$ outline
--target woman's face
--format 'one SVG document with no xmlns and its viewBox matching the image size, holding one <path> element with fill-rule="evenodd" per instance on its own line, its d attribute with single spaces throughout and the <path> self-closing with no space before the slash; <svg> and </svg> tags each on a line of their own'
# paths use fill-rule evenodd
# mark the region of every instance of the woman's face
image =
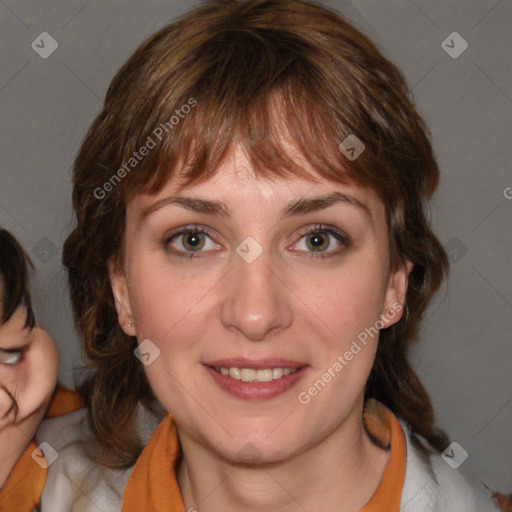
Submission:
<svg viewBox="0 0 512 512">
<path fill-rule="evenodd" d="M 374 192 L 352 185 L 300 178 L 264 180 L 255 177 L 242 151 L 237 149 L 210 180 L 177 193 L 179 186 L 172 180 L 156 195 L 138 195 L 127 206 L 124 268 L 118 272 L 111 267 L 111 277 L 120 323 L 127 333 L 138 337 L 147 376 L 159 401 L 175 419 L 180 429 L 227 460 L 238 461 L 249 456 L 262 462 L 284 460 L 316 444 L 360 413 L 365 384 L 372 366 L 378 339 L 375 329 L 387 327 L 400 319 L 410 265 L 390 273 L 385 208 Z"/>
</svg>

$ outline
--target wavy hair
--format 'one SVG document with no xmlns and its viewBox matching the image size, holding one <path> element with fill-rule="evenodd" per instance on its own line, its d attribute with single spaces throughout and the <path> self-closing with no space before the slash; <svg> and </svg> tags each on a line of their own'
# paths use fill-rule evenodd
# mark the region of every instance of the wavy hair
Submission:
<svg viewBox="0 0 512 512">
<path fill-rule="evenodd" d="M 286 134 L 309 164 L 324 178 L 338 182 L 352 181 L 375 190 L 385 205 L 392 270 L 408 259 L 413 265 L 406 297 L 406 315 L 396 324 L 381 331 L 376 359 L 366 387 L 366 398 L 373 397 L 385 404 L 441 452 L 446 446 L 446 437 L 436 426 L 429 396 L 407 359 L 407 349 L 416 337 L 426 308 L 448 272 L 447 254 L 430 228 L 425 209 L 438 184 L 439 170 L 433 151 L 429 129 L 416 108 L 402 72 L 380 52 L 373 42 L 340 14 L 312 2 L 297 0 L 210 0 L 158 31 L 141 45 L 118 72 L 109 86 L 102 110 L 93 121 L 77 155 L 73 173 L 73 206 L 77 224 L 65 242 L 62 259 L 67 269 L 76 324 L 91 372 L 80 388 L 87 406 L 90 426 L 103 451 L 98 461 L 110 467 L 129 467 L 143 450 L 134 426 L 137 404 L 156 411 L 159 406 L 146 378 L 142 364 L 132 355 L 138 340 L 125 334 L 118 324 L 106 263 L 111 260 L 122 266 L 126 203 L 137 193 L 155 193 L 181 169 L 184 187 L 210 178 L 236 142 L 243 145 L 259 177 L 309 176 L 288 154 L 281 135 Z M 366 145 L 363 153 L 352 162 L 343 155 L 338 146 L 351 133 Z"/>
</svg>

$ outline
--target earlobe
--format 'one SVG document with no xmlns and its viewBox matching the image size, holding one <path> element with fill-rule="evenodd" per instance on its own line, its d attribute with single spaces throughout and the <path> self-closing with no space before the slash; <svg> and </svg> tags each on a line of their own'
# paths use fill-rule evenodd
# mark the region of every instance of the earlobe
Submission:
<svg viewBox="0 0 512 512">
<path fill-rule="evenodd" d="M 113 261 L 109 261 L 108 265 L 110 282 L 118 318 L 119 324 L 125 333 L 130 336 L 135 336 L 136 332 L 134 327 L 132 311 L 129 296 L 127 283 L 125 274 L 117 268 Z"/>
<path fill-rule="evenodd" d="M 381 318 L 385 325 L 385 327 L 389 327 L 399 321 L 402 317 L 405 306 L 405 301 L 409 276 L 414 264 L 407 259 L 402 266 L 390 274 L 384 305 L 384 311 L 382 311 Z"/>
</svg>

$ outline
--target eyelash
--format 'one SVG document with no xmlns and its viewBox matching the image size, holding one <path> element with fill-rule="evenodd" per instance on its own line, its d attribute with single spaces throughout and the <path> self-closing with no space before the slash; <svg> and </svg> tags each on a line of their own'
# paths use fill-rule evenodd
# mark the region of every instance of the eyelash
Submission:
<svg viewBox="0 0 512 512">
<path fill-rule="evenodd" d="M 0 349 L 0 353 L 1 352 L 5 354 L 19 354 L 19 358 L 17 362 L 13 364 L 11 363 L 14 366 L 16 366 L 23 362 L 25 358 L 25 353 L 28 349 L 28 345 L 21 346 L 23 347 L 12 349 Z"/>
<path fill-rule="evenodd" d="M 351 240 L 348 235 L 341 231 L 322 224 L 318 224 L 308 228 L 303 232 L 301 232 L 299 240 L 308 235 L 313 233 L 318 234 L 330 234 L 339 242 L 342 247 L 334 251 L 328 252 L 319 252 L 315 253 L 315 251 L 307 252 L 307 257 L 318 258 L 328 258 L 337 256 L 351 245 Z"/>
<path fill-rule="evenodd" d="M 325 225 L 318 224 L 309 228 L 300 234 L 299 240 L 308 235 L 313 233 L 330 234 L 344 247 L 333 252 L 321 253 L 307 252 L 307 257 L 320 258 L 327 258 L 336 256 L 351 245 L 351 241 L 350 237 L 341 231 L 337 230 Z M 165 237 L 164 246 L 170 253 L 179 257 L 190 259 L 204 257 L 201 253 L 208 251 L 186 252 L 173 249 L 169 249 L 169 245 L 172 240 L 180 236 L 195 233 L 201 233 L 205 234 L 214 241 L 214 235 L 208 228 L 196 225 L 183 227 Z"/>
</svg>

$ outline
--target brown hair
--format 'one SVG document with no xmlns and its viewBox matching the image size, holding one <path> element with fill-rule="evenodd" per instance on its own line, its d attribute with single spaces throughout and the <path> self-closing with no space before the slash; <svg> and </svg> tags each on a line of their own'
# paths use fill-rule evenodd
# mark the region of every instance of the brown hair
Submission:
<svg viewBox="0 0 512 512">
<path fill-rule="evenodd" d="M 427 393 L 406 358 L 407 348 L 416 337 L 424 311 L 449 270 L 445 251 L 429 227 L 424 203 L 430 199 L 438 184 L 439 170 L 433 154 L 429 131 L 415 107 L 401 71 L 381 54 L 372 42 L 337 13 L 310 2 L 295 0 L 217 0 L 208 2 L 158 31 L 139 47 L 111 81 L 102 110 L 92 124 L 75 160 L 73 204 L 78 223 L 64 245 L 63 260 L 68 270 L 75 319 L 92 372 L 80 389 L 88 406 L 90 425 L 104 452 L 99 462 L 112 467 L 126 467 L 134 463 L 142 448 L 133 425 L 138 402 L 154 411 L 157 403 L 138 359 L 132 354 L 137 340 L 126 335 L 118 324 L 106 266 L 110 258 L 122 265 L 126 202 L 137 193 L 158 191 L 179 169 L 183 169 L 183 187 L 201 182 L 211 176 L 235 143 L 242 143 L 257 173 L 265 177 L 309 174 L 287 155 L 279 134 L 285 133 L 311 165 L 324 178 L 338 182 L 349 180 L 374 189 L 386 205 L 391 265 L 393 270 L 407 259 L 413 263 L 406 300 L 407 314 L 395 325 L 381 332 L 376 360 L 367 384 L 366 396 L 379 399 L 440 451 L 447 439 L 435 426 L 432 407 Z M 355 134 L 366 147 L 358 158 L 350 162 L 337 147 L 349 134 Z M 142 157 L 139 148 L 151 146 L 155 146 Z"/>
</svg>

